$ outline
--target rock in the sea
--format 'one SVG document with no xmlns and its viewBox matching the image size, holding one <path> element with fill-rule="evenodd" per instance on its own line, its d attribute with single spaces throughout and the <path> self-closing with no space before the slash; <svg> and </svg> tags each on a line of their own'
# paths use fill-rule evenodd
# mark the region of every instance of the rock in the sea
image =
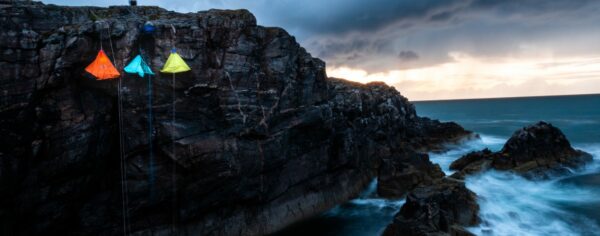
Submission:
<svg viewBox="0 0 600 236">
<path fill-rule="evenodd" d="M 454 161 L 450 165 L 450 170 L 459 170 L 465 174 L 469 174 L 479 172 L 485 169 L 489 168 L 493 154 L 492 151 L 487 148 L 480 151 L 474 151 L 469 153 Z"/>
<path fill-rule="evenodd" d="M 410 144 L 415 147 L 417 151 L 424 152 L 442 152 L 449 149 L 449 145 L 457 144 L 474 139 L 480 139 L 479 135 L 466 130 L 459 125 L 453 122 L 447 122 L 443 123 L 438 121 L 427 118 L 422 118 L 420 123 L 408 131 L 409 137 L 415 137 L 409 140 Z M 420 138 L 425 137 L 427 138 Z"/>
<path fill-rule="evenodd" d="M 438 180 L 435 184 L 427 186 L 420 186 L 407 195 L 406 202 L 395 216 L 393 221 L 385 230 L 383 236 L 414 236 L 473 235 L 463 228 L 465 226 L 472 226 L 479 223 L 477 198 L 476 194 L 466 188 L 464 182 L 448 178 Z"/>
<path fill-rule="evenodd" d="M 458 125 L 418 117 L 412 104 L 395 89 L 382 83 L 360 84 L 326 77 L 325 62 L 311 56 L 284 29 L 258 26 L 252 13 L 245 10 L 213 10 L 182 14 L 155 7 L 65 7 L 18 0 L 18 4 L 0 6 L 0 68 L 2 68 L 0 104 L 0 235 L 123 235 L 123 197 L 125 197 L 128 233 L 140 235 L 260 235 L 273 232 L 291 223 L 326 210 L 356 195 L 374 178 L 381 159 L 391 157 L 395 148 L 427 149 L 471 135 Z M 96 81 L 83 70 L 94 58 L 101 44 L 119 70 L 141 51 L 155 72 L 164 65 L 172 47 L 176 47 L 192 71 L 176 75 L 174 89 L 171 84 L 172 75 L 158 73 L 150 79 L 124 73 L 120 80 Z M 157 29 L 152 35 L 141 31 L 142 27 L 150 20 Z M 176 119 L 173 123 L 171 113 L 174 106 Z"/>
<path fill-rule="evenodd" d="M 544 122 L 540 122 L 523 128 L 515 132 L 499 152 L 492 152 L 487 149 L 480 151 L 470 153 L 458 159 L 451 164 L 450 168 L 466 174 L 477 172 L 491 168 L 499 170 L 510 170 L 528 177 L 535 178 L 545 178 L 554 175 L 568 173 L 570 168 L 577 168 L 592 160 L 592 155 L 583 151 L 574 149 L 566 137 L 559 129 L 548 123 Z"/>
<path fill-rule="evenodd" d="M 394 152 L 394 153 L 391 157 L 383 158 L 379 169 L 377 191 L 379 196 L 387 198 L 400 198 L 405 196 L 408 192 L 421 185 L 431 185 L 437 180 L 444 177 L 445 175 L 438 164 L 433 164 L 429 159 L 429 155 L 408 150 Z"/>
</svg>

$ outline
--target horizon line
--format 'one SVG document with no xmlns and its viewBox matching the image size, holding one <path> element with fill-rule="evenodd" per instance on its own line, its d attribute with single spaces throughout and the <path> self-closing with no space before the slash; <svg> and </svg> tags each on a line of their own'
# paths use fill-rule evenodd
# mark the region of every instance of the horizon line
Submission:
<svg viewBox="0 0 600 236">
<path fill-rule="evenodd" d="M 435 99 L 415 100 L 411 100 L 409 99 L 410 102 L 427 102 L 448 101 L 454 101 L 475 100 L 494 100 L 509 99 L 530 98 L 554 97 L 568 97 L 581 96 L 600 95 L 600 93 L 584 93 L 582 94 L 568 94 L 546 95 L 540 95 L 524 96 L 502 97 L 492 97 L 470 98 L 459 98 L 439 99 Z"/>
</svg>

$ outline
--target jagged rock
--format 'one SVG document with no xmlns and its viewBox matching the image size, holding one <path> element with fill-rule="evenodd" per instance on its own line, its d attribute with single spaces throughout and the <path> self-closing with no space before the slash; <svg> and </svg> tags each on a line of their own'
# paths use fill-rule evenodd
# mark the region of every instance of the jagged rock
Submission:
<svg viewBox="0 0 600 236">
<path fill-rule="evenodd" d="M 450 170 L 459 170 L 463 173 L 468 174 L 479 172 L 485 169 L 489 168 L 493 154 L 488 148 L 486 148 L 480 151 L 475 151 L 471 152 L 452 162 L 450 166 Z"/>
<path fill-rule="evenodd" d="M 400 198 L 405 196 L 410 191 L 420 185 L 431 185 L 437 180 L 445 176 L 439 165 L 431 163 L 428 155 L 411 151 L 396 151 L 391 157 L 383 159 L 379 170 L 377 192 L 379 196 L 387 198 Z"/>
<path fill-rule="evenodd" d="M 423 136 L 427 138 L 418 138 L 410 140 L 412 146 L 416 147 L 417 151 L 424 152 L 430 151 L 435 152 L 439 152 L 447 150 L 449 144 L 455 144 L 474 139 L 480 139 L 479 135 L 466 130 L 459 125 L 453 122 L 444 122 L 444 123 L 424 117 L 423 117 L 417 125 L 410 130 L 409 135 L 415 137 Z"/>
<path fill-rule="evenodd" d="M 140 235 L 260 235 L 270 233 L 300 219 L 319 213 L 356 195 L 375 175 L 382 158 L 390 157 L 394 148 L 418 149 L 436 146 L 471 134 L 458 126 L 418 117 L 413 106 L 393 88 L 382 83 L 359 84 L 326 77 L 324 62 L 311 56 L 283 29 L 258 26 L 253 15 L 245 10 L 214 10 L 183 14 L 154 7 L 66 7 L 26 2 L 0 6 L 0 66 L 5 73 L 1 76 L 0 117 L 0 229 L 3 235 L 123 235 L 121 162 L 125 168 L 125 177 L 129 233 Z M 141 51 L 155 72 L 162 67 L 173 45 L 192 68 L 191 72 L 176 75 L 174 90 L 171 85 L 171 75 L 157 73 L 152 79 L 152 120 L 148 108 L 148 79 L 124 74 L 119 100 L 118 80 L 96 81 L 83 71 L 85 66 L 93 60 L 101 44 L 119 69 Z M 149 20 L 158 28 L 153 35 L 143 34 L 140 29 Z M 173 103 L 176 111 L 175 123 L 171 123 Z M 151 167 L 150 151 L 154 153 Z"/>
<path fill-rule="evenodd" d="M 445 178 L 438 180 L 435 184 L 427 186 L 419 186 L 408 195 L 405 203 L 395 217 L 393 221 L 385 230 L 383 236 L 396 236 L 463 235 L 473 235 L 463 228 L 463 226 L 472 226 L 478 224 L 479 220 L 478 216 L 479 208 L 476 201 L 476 195 L 465 187 L 464 182 Z"/>
<path fill-rule="evenodd" d="M 505 144 L 501 151 L 497 152 L 492 152 L 487 149 L 480 151 L 470 153 L 458 159 L 451 164 L 450 169 L 460 171 L 465 174 L 479 172 L 491 168 L 499 170 L 510 170 L 530 178 L 546 178 L 552 175 L 562 174 L 570 172 L 568 168 L 577 168 L 592 160 L 592 156 L 588 153 L 572 148 L 565 135 L 557 128 L 546 122 L 539 122 L 533 125 L 528 126 L 516 131 Z"/>
</svg>

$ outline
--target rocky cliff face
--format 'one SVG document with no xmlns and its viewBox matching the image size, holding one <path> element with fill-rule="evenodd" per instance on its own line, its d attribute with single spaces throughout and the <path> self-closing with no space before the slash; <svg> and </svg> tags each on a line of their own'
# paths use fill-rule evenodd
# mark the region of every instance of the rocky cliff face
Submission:
<svg viewBox="0 0 600 236">
<path fill-rule="evenodd" d="M 4 235 L 46 235 L 70 233 L 76 235 L 119 235 L 124 231 L 141 234 L 174 235 L 258 235 L 273 232 L 296 220 L 321 212 L 354 196 L 376 175 L 381 158 L 389 157 L 397 148 L 427 150 L 470 134 L 454 123 L 442 123 L 417 116 L 414 107 L 393 88 L 380 83 L 364 85 L 326 77 L 324 62 L 311 56 L 283 29 L 257 26 L 254 16 L 245 10 L 231 11 L 213 10 L 187 14 L 171 12 L 155 7 L 117 7 L 105 8 L 83 7 L 62 7 L 37 3 L 0 4 L 0 60 L 2 92 L 0 96 L 0 232 Z M 84 72 L 85 66 L 93 60 L 101 44 L 119 69 L 141 51 L 155 71 L 162 67 L 172 47 L 176 47 L 193 71 L 176 75 L 175 86 L 171 86 L 171 75 L 159 74 L 149 79 L 126 74 L 119 80 L 97 81 Z M 140 29 L 146 21 L 152 21 L 157 28 L 155 34 L 143 34 Z M 148 81 L 152 86 L 152 119 L 148 107 Z M 171 111 L 174 105 L 176 118 L 172 125 Z M 119 101 L 117 90 L 119 81 L 122 87 Z M 123 218 L 123 198 L 128 214 Z"/>
</svg>

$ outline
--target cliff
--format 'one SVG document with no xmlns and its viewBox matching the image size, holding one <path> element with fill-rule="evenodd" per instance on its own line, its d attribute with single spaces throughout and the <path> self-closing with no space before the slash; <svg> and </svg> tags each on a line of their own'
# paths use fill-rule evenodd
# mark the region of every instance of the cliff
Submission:
<svg viewBox="0 0 600 236">
<path fill-rule="evenodd" d="M 129 233 L 165 235 L 255 235 L 270 233 L 300 219 L 319 213 L 356 195 L 377 173 L 380 161 L 398 150 L 437 150 L 444 142 L 456 140 L 470 134 L 457 125 L 418 117 L 413 106 L 393 88 L 381 83 L 361 84 L 326 77 L 325 62 L 310 56 L 284 29 L 257 26 L 254 16 L 246 10 L 212 10 L 186 14 L 167 11 L 156 7 L 63 7 L 32 2 L 0 5 L 0 60 L 2 92 L 0 96 L 0 232 L 4 235 L 121 235 L 125 229 Z M 174 89 L 171 85 L 171 75 L 158 73 L 152 79 L 152 120 L 148 108 L 148 79 L 126 74 L 121 80 L 97 81 L 84 72 L 84 67 L 93 60 L 101 44 L 119 69 L 141 50 L 156 73 L 162 67 L 173 45 L 192 68 L 192 72 L 177 74 Z M 143 34 L 140 29 L 149 20 L 158 28 L 154 34 Z M 176 118 L 173 126 L 171 112 L 174 103 Z M 123 218 L 123 200 L 128 214 Z M 122 89 L 118 100 L 119 82 Z"/>
</svg>

